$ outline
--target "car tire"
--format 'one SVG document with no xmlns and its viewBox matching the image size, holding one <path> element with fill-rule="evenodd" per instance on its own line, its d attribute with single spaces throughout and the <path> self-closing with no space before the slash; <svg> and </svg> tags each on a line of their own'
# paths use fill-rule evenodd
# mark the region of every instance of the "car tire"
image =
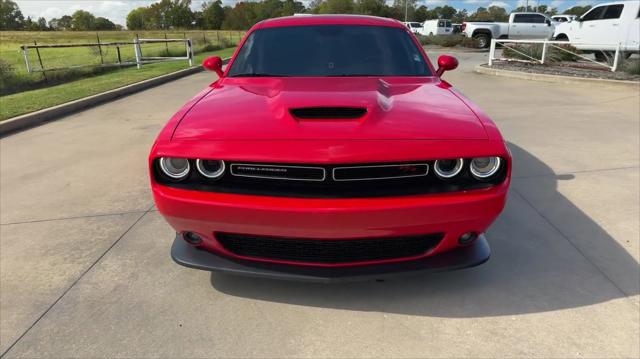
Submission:
<svg viewBox="0 0 640 359">
<path fill-rule="evenodd" d="M 490 46 L 490 41 L 491 39 L 489 35 L 488 34 L 480 33 L 482 34 L 477 34 L 474 36 L 473 37 L 478 43 L 478 48 L 486 48 Z"/>
<path fill-rule="evenodd" d="M 555 39 L 555 41 L 566 41 L 568 42 L 569 40 L 568 36 L 564 34 L 559 34 Z"/>
</svg>

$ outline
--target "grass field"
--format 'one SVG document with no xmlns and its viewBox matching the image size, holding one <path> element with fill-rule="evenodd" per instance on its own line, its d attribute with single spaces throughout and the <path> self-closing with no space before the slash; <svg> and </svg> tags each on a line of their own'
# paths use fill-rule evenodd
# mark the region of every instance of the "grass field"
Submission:
<svg viewBox="0 0 640 359">
<path fill-rule="evenodd" d="M 135 62 L 135 51 L 133 45 L 91 47 L 39 49 L 39 56 L 35 49 L 29 50 L 28 55 L 32 67 L 40 69 L 40 60 L 45 72 L 28 73 L 26 67 L 21 45 L 42 44 L 62 44 L 97 43 L 99 37 L 100 43 L 119 42 L 132 42 L 135 38 L 146 39 L 191 39 L 196 56 L 195 63 L 200 63 L 205 56 L 215 54 L 228 58 L 245 33 L 238 31 L 181 31 L 177 32 L 151 31 L 134 32 L 130 31 L 88 32 L 36 32 L 2 31 L 0 35 L 0 121 L 5 119 L 95 94 L 188 67 L 187 60 L 143 65 L 140 70 L 134 67 L 101 67 L 100 64 L 114 64 L 118 62 L 118 52 L 122 62 Z M 155 43 L 141 45 L 143 57 L 160 56 L 186 56 L 186 48 L 184 43 Z M 49 70 L 64 67 L 71 68 L 64 70 Z"/>
<path fill-rule="evenodd" d="M 99 38 L 101 43 L 118 42 L 131 42 L 137 37 L 144 39 L 181 39 L 188 38 L 192 40 L 193 48 L 196 53 L 234 46 L 240 41 L 244 33 L 239 31 L 183 31 L 177 32 L 145 31 L 139 32 L 127 31 L 91 32 L 38 32 L 2 31 L 0 35 L 0 96 L 71 81 L 89 75 L 113 70 L 97 67 L 102 64 L 117 64 L 119 52 L 122 62 L 135 62 L 134 44 L 129 45 L 71 48 L 49 48 L 38 49 L 39 53 L 34 49 L 28 50 L 28 57 L 32 67 L 39 69 L 41 60 L 43 69 L 73 67 L 69 70 L 59 71 L 47 71 L 43 73 L 27 73 L 24 56 L 20 45 L 33 45 L 35 40 L 38 44 L 54 44 L 97 43 Z M 141 45 L 143 56 L 184 56 L 186 52 L 185 43 L 154 43 Z M 81 67 L 84 65 L 95 65 L 96 67 Z"/>
<path fill-rule="evenodd" d="M 93 64 L 97 66 L 81 67 L 60 71 L 46 71 L 46 77 L 41 73 L 27 73 L 20 44 L 33 44 L 34 39 L 39 44 L 84 43 L 97 42 L 96 32 L 0 32 L 0 121 L 9 118 L 116 88 L 189 67 L 188 62 L 184 60 L 142 65 L 142 70 L 135 67 L 99 67 L 101 63 L 115 63 L 117 59 L 117 50 L 115 46 L 102 46 L 102 57 L 97 47 L 79 48 L 41 49 L 40 55 L 45 69 Z M 186 38 L 192 39 L 195 56 L 194 63 L 199 65 L 206 56 L 215 55 L 230 57 L 244 33 L 236 31 L 205 31 L 167 32 L 152 31 L 144 32 L 115 31 L 98 33 L 101 42 L 130 42 L 137 36 L 142 39 L 157 38 Z M 184 43 L 158 43 L 141 45 L 143 56 L 183 56 L 187 53 Z M 133 45 L 120 46 L 120 57 L 123 62 L 136 60 Z M 31 49 L 29 55 L 32 66 L 39 67 L 38 55 Z"/>
<path fill-rule="evenodd" d="M 0 97 L 0 121 L 13 117 L 89 96 L 175 71 L 189 67 L 185 60 L 145 65 L 140 69 L 132 67 L 103 74 L 90 76 L 74 81 L 54 86 L 12 94 Z M 220 50 L 198 54 L 193 60 L 197 64 L 201 63 L 205 57 L 216 55 L 224 58 L 230 57 L 236 48 L 228 48 Z"/>
</svg>

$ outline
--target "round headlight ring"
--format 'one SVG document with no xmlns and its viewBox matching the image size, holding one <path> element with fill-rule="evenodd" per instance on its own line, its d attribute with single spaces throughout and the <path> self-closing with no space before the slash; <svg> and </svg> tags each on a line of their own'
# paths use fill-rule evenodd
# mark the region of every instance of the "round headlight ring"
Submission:
<svg viewBox="0 0 640 359">
<path fill-rule="evenodd" d="M 190 165 L 188 159 L 184 158 L 170 157 L 162 157 L 159 161 L 160 168 L 165 175 L 173 179 L 179 180 L 185 178 L 189 174 L 190 170 Z M 174 161 L 184 161 L 184 163 L 178 164 Z"/>
<path fill-rule="evenodd" d="M 221 177 L 224 173 L 226 168 L 224 160 L 208 160 L 196 159 L 196 167 L 199 173 L 203 176 L 210 179 L 216 179 Z M 204 161 L 215 161 L 219 163 L 219 168 L 215 171 L 211 171 L 205 168 Z"/>
<path fill-rule="evenodd" d="M 448 179 L 453 177 L 459 174 L 463 168 L 464 160 L 463 158 L 457 158 L 459 159 L 436 160 L 434 164 L 434 170 L 437 176 L 441 178 Z M 440 163 L 444 161 L 455 161 L 456 163 L 453 169 L 449 171 L 442 170 L 440 167 Z"/>
<path fill-rule="evenodd" d="M 501 157 L 479 157 L 477 158 L 472 158 L 470 166 L 470 170 L 473 176 L 479 179 L 486 179 L 492 176 L 497 173 L 500 168 L 501 164 Z M 487 158 L 489 162 L 485 169 L 479 169 L 476 164 L 476 160 L 486 160 Z"/>
</svg>

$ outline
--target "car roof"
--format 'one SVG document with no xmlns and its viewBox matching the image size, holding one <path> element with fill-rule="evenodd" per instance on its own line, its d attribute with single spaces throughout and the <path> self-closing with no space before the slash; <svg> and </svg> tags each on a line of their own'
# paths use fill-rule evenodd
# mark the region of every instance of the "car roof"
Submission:
<svg viewBox="0 0 640 359">
<path fill-rule="evenodd" d="M 402 28 L 406 28 L 402 23 L 394 19 L 362 15 L 315 15 L 310 14 L 306 15 L 291 16 L 268 19 L 260 22 L 254 26 L 254 29 L 263 28 L 296 26 L 315 25 L 358 25 L 381 26 Z"/>
</svg>

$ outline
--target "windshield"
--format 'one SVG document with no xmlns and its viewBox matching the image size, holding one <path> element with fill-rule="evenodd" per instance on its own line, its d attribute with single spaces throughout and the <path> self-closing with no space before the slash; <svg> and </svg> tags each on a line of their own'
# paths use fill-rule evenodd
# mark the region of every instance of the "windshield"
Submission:
<svg viewBox="0 0 640 359">
<path fill-rule="evenodd" d="M 267 28 L 256 30 L 248 37 L 233 63 L 227 75 L 231 77 L 272 76 L 431 76 L 431 72 L 419 48 L 407 32 L 399 28 L 375 26 L 333 25 L 316 25 Z"/>
</svg>

